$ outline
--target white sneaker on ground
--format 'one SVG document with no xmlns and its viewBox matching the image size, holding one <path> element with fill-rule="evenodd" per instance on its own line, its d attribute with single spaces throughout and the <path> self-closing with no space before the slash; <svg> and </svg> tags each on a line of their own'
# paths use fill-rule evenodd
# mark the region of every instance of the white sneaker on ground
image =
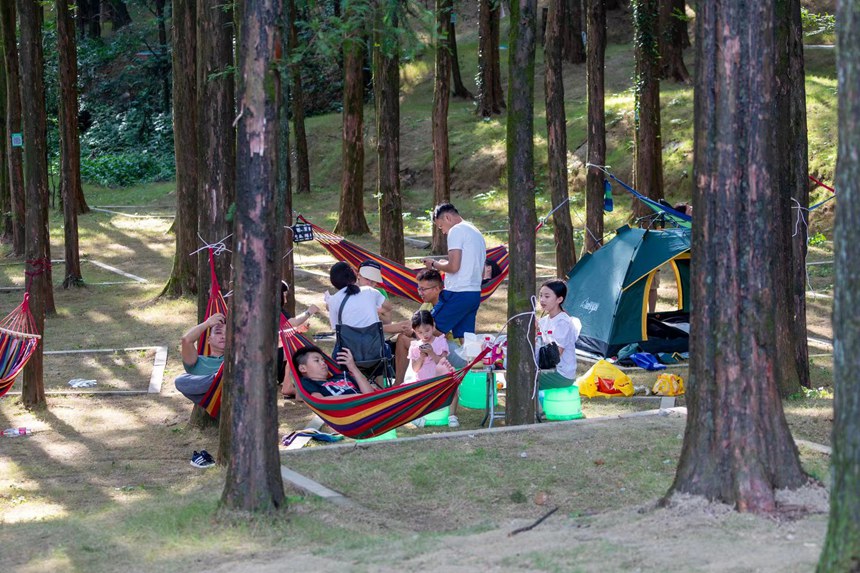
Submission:
<svg viewBox="0 0 860 573">
<path fill-rule="evenodd" d="M 456 415 L 450 415 L 448 419 L 448 427 L 451 428 L 458 428 L 460 425 L 458 418 Z"/>
<path fill-rule="evenodd" d="M 425 425 L 425 419 L 423 416 L 413 420 L 412 424 L 416 426 L 418 428 L 423 428 Z"/>
</svg>

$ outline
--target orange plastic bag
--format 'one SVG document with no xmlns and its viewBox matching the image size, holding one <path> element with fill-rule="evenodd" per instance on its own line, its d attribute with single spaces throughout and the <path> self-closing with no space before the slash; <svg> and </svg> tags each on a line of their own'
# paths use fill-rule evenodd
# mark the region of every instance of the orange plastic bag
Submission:
<svg viewBox="0 0 860 573">
<path fill-rule="evenodd" d="M 634 392 L 632 381 L 623 371 L 605 360 L 600 360 L 589 369 L 584 375 L 577 379 L 576 383 L 579 388 L 581 395 L 591 398 L 597 396 L 611 397 L 616 396 L 632 396 Z"/>
</svg>

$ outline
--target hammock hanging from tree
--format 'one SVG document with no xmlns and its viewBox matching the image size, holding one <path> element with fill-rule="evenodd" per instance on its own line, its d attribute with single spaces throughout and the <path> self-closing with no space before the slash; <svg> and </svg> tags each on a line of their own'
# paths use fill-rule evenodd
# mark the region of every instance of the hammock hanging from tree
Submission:
<svg viewBox="0 0 860 573">
<path fill-rule="evenodd" d="M 299 348 L 316 346 L 282 319 L 279 333 L 285 350 L 285 358 L 305 403 L 335 431 L 352 438 L 365 439 L 380 435 L 451 404 L 458 387 L 468 370 L 492 349 L 486 349 L 466 367 L 449 374 L 409 384 L 403 384 L 368 394 L 358 394 L 332 399 L 322 400 L 307 393 L 300 383 L 300 376 L 290 358 Z M 320 350 L 332 375 L 339 376 L 344 374 L 333 359 Z"/>
<path fill-rule="evenodd" d="M 35 320 L 29 308 L 29 292 L 25 292 L 22 303 L 11 312 L 0 324 L 0 397 L 6 394 L 14 383 L 15 378 L 30 359 L 38 344 L 41 337 L 36 330 Z"/>
<path fill-rule="evenodd" d="M 372 260 L 380 264 L 384 289 L 392 295 L 408 298 L 416 302 L 423 302 L 417 290 L 418 286 L 416 276 L 422 269 L 410 269 L 396 262 L 389 260 L 316 225 L 299 215 L 297 219 L 312 227 L 314 238 L 337 260 L 346 262 L 356 268 L 366 260 Z M 509 257 L 507 249 L 503 246 L 498 246 L 486 250 L 486 258 L 493 261 L 499 266 L 502 273 L 482 285 L 481 298 L 482 302 L 491 296 L 507 276 L 509 269 Z"/>
<path fill-rule="evenodd" d="M 213 250 L 210 246 L 208 252 L 210 271 L 210 291 L 204 321 L 216 313 L 220 313 L 226 316 L 228 311 L 227 305 L 216 276 Z M 222 363 L 213 380 L 212 384 L 199 405 L 206 410 L 209 415 L 214 418 L 218 417 L 220 410 L 224 364 Z M 210 329 L 206 329 L 198 340 L 197 347 L 199 355 L 211 356 L 211 348 L 209 342 Z"/>
</svg>

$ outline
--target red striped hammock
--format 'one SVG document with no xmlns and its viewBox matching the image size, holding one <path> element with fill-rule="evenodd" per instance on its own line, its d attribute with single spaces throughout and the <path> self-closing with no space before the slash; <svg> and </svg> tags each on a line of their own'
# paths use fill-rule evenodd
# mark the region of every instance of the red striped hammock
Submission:
<svg viewBox="0 0 860 573">
<path fill-rule="evenodd" d="M 351 438 L 365 439 L 380 435 L 451 404 L 460 383 L 469 369 L 483 357 L 487 349 L 465 367 L 450 374 L 408 384 L 403 384 L 368 394 L 351 395 L 340 398 L 321 400 L 307 393 L 300 383 L 300 377 L 290 358 L 299 348 L 316 346 L 282 319 L 280 334 L 285 351 L 285 358 L 296 383 L 296 387 L 301 393 L 306 404 L 334 430 Z M 338 376 L 344 374 L 333 359 L 320 350 L 332 375 Z"/>
<path fill-rule="evenodd" d="M 41 337 L 37 332 L 34 318 L 29 307 L 29 293 L 25 293 L 22 303 L 11 312 L 0 324 L 0 397 L 6 394 L 14 383 L 15 378 L 27 363 L 35 350 Z"/>
<path fill-rule="evenodd" d="M 416 276 L 422 269 L 410 269 L 398 263 L 385 258 L 349 241 L 342 237 L 319 227 L 299 215 L 297 219 L 311 226 L 314 232 L 314 238 L 337 260 L 346 262 L 357 269 L 364 260 L 372 260 L 380 264 L 384 289 L 392 295 L 408 298 L 416 302 L 423 302 L 419 294 Z M 482 286 L 481 297 L 482 302 L 491 296 L 507 276 L 509 271 L 509 256 L 506 247 L 499 246 L 487 249 L 486 257 L 497 263 L 502 272 Z"/>
<path fill-rule="evenodd" d="M 213 248 L 208 249 L 210 272 L 210 291 L 204 321 L 216 313 L 227 315 L 228 309 L 225 299 L 221 291 L 215 270 Z M 218 417 L 220 410 L 224 364 L 222 363 L 208 391 L 199 405 L 206 410 L 209 415 L 214 418 Z M 209 342 L 210 329 L 206 329 L 200 336 L 197 343 L 198 353 L 204 356 L 211 356 L 211 350 Z"/>
</svg>

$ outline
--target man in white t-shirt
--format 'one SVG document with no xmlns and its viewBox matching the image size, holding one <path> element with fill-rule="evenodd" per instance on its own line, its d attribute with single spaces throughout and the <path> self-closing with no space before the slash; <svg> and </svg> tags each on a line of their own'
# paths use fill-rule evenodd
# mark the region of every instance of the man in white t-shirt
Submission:
<svg viewBox="0 0 860 573">
<path fill-rule="evenodd" d="M 441 335 L 451 332 L 455 339 L 462 339 L 465 332 L 475 332 L 475 320 L 480 303 L 482 278 L 486 256 L 486 247 L 484 239 L 476 227 L 462 218 L 456 208 L 451 203 L 444 203 L 435 207 L 433 214 L 433 222 L 447 237 L 448 251 L 447 260 L 424 259 L 425 266 L 445 273 L 443 290 L 433 312 L 436 328 Z"/>
</svg>

